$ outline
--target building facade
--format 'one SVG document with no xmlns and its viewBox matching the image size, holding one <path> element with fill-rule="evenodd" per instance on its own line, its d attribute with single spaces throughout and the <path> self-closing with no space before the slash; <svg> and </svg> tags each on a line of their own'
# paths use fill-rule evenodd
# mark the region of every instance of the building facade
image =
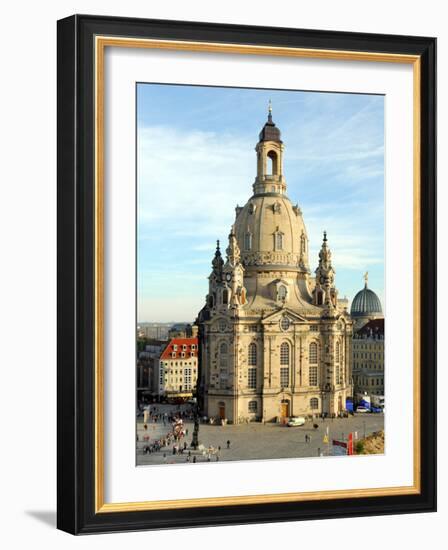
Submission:
<svg viewBox="0 0 448 550">
<path fill-rule="evenodd" d="M 158 367 L 159 360 L 163 350 L 166 346 L 166 341 L 162 341 L 150 339 L 145 339 L 144 350 L 137 352 L 137 371 L 136 375 L 137 385 L 137 399 L 140 401 L 151 396 L 155 393 L 155 373 Z"/>
<path fill-rule="evenodd" d="M 315 276 L 311 276 L 309 265 L 309 243 L 301 209 L 289 200 L 283 167 L 284 144 L 269 109 L 268 120 L 262 129 L 256 146 L 257 172 L 252 195 L 244 207 L 237 206 L 235 220 L 230 232 L 225 261 L 222 257 L 219 242 L 213 259 L 206 302 L 198 317 L 200 353 L 200 379 L 198 385 L 203 412 L 208 416 L 222 418 L 234 423 L 256 420 L 271 421 L 298 415 L 319 414 L 337 414 L 345 409 L 346 398 L 352 395 L 352 323 L 349 312 L 339 304 L 330 250 L 325 231 Z"/>
<path fill-rule="evenodd" d="M 353 377 L 355 397 L 363 395 L 373 395 L 384 396 L 385 392 L 384 371 L 384 318 L 369 321 L 360 329 L 354 333 L 353 342 Z"/>
<path fill-rule="evenodd" d="M 360 400 L 362 396 L 368 395 L 373 396 L 384 396 L 385 389 L 384 380 L 384 317 L 381 302 L 376 293 L 368 287 L 368 273 L 364 273 L 364 287 L 354 297 L 351 308 L 351 314 L 354 324 L 353 347 L 353 378 L 355 399 Z"/>
<path fill-rule="evenodd" d="M 175 398 L 188 398 L 192 396 L 196 386 L 198 374 L 198 338 L 172 338 L 162 353 L 158 364 L 158 368 L 155 377 L 155 382 L 157 389 L 157 393 L 159 397 Z"/>
</svg>

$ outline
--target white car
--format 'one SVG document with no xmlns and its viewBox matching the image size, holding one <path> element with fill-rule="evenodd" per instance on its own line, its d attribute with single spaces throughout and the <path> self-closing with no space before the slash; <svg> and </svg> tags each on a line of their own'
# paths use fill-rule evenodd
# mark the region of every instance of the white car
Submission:
<svg viewBox="0 0 448 550">
<path fill-rule="evenodd" d="M 368 413 L 371 411 L 367 408 L 362 406 L 358 406 L 356 409 L 356 412 L 359 413 Z"/>
<path fill-rule="evenodd" d="M 304 425 L 306 420 L 305 419 L 304 417 L 291 417 L 287 423 L 287 426 L 290 427 L 302 426 Z"/>
</svg>

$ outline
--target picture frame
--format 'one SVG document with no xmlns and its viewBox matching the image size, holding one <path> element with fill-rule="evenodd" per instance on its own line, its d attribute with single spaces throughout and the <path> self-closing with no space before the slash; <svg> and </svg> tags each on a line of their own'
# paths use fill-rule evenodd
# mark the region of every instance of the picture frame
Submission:
<svg viewBox="0 0 448 550">
<path fill-rule="evenodd" d="M 58 21 L 58 412 L 57 524 L 59 529 L 75 534 L 268 522 L 425 512 L 436 511 L 436 123 L 436 40 L 432 38 L 172 21 L 76 15 Z M 160 50 L 219 53 L 251 56 L 268 55 L 273 58 L 292 57 L 329 60 L 409 64 L 413 69 L 413 207 L 414 233 L 413 298 L 414 302 L 413 413 L 413 440 L 414 482 L 411 486 L 297 493 L 232 496 L 200 499 L 151 501 L 150 493 L 144 502 L 106 502 L 104 487 L 105 472 L 104 453 L 104 326 L 105 296 L 103 284 L 105 265 L 104 201 L 106 193 L 104 163 L 105 118 L 108 111 L 104 108 L 105 50 L 110 47 L 135 48 L 156 48 Z"/>
</svg>

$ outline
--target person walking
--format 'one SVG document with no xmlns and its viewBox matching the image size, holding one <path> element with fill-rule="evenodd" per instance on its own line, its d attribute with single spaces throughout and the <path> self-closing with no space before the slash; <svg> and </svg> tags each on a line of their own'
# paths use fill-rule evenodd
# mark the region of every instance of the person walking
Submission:
<svg viewBox="0 0 448 550">
<path fill-rule="evenodd" d="M 227 444 L 226 442 L 227 446 L 227 449 L 230 449 L 230 440 L 227 440 Z"/>
</svg>

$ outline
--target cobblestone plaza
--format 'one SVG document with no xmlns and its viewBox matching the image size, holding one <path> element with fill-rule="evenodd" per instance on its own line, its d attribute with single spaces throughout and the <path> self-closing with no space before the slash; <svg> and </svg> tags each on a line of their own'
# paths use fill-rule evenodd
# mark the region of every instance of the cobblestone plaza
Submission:
<svg viewBox="0 0 448 550">
<path fill-rule="evenodd" d="M 211 462 L 225 461 L 282 458 L 295 458 L 327 456 L 333 453 L 332 440 L 347 440 L 349 432 L 357 432 L 358 440 L 384 428 L 384 414 L 358 414 L 347 418 L 307 420 L 304 426 L 290 428 L 285 425 L 270 423 L 254 423 L 222 426 L 200 423 L 199 440 L 202 448 L 195 451 L 190 448 L 194 425 L 191 419 L 183 423 L 188 433 L 179 443 L 181 447 L 187 442 L 187 449 L 181 454 L 173 454 L 173 443 L 155 452 L 145 454 L 143 450 L 146 444 L 143 440 L 145 432 L 149 437 L 149 443 L 167 435 L 171 428 L 171 423 L 149 422 L 145 431 L 142 417 L 138 418 L 137 433 L 139 440 L 137 444 L 137 465 L 176 464 L 188 462 L 188 450 L 191 454 L 190 464 L 195 456 L 196 462 L 207 462 L 209 457 Z M 328 429 L 328 443 L 323 442 Z M 306 442 L 306 434 L 310 439 Z M 227 449 L 227 441 L 231 442 Z M 213 449 L 209 454 L 208 448 Z"/>
</svg>

